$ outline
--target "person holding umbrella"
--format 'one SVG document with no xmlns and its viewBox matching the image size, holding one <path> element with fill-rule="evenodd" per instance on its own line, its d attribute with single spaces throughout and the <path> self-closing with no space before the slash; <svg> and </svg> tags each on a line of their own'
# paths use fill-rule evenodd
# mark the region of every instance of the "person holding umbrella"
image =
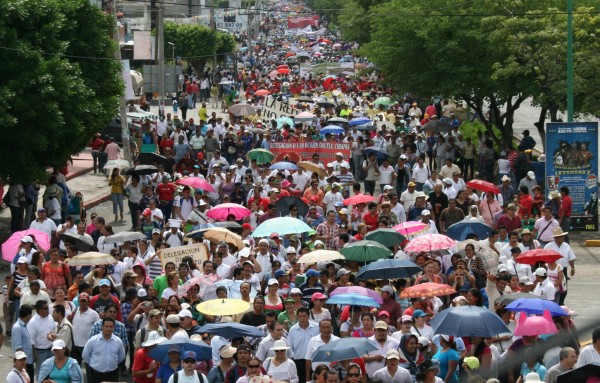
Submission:
<svg viewBox="0 0 600 383">
<path fill-rule="evenodd" d="M 180 347 L 174 345 L 169 348 L 168 353 L 169 359 L 169 363 L 161 364 L 156 374 L 155 383 L 164 383 L 168 382 L 171 376 L 182 369 L 182 365 L 180 357 Z"/>
</svg>

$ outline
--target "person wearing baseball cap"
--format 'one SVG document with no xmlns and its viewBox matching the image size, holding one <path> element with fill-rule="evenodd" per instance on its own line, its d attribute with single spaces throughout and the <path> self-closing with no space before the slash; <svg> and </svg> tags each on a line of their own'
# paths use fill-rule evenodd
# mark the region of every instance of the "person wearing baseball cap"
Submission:
<svg viewBox="0 0 600 383">
<path fill-rule="evenodd" d="M 373 376 L 379 370 L 385 367 L 386 355 L 389 350 L 397 350 L 399 346 L 399 342 L 395 339 L 388 335 L 388 326 L 385 322 L 380 320 L 375 323 L 374 328 L 374 334 L 373 338 L 378 350 L 370 352 L 363 358 L 368 376 Z"/>
<path fill-rule="evenodd" d="M 385 366 L 377 371 L 371 376 L 374 381 L 385 382 L 412 382 L 412 378 L 410 372 L 406 369 L 399 366 L 400 358 L 399 352 L 394 349 L 388 349 L 385 355 Z"/>
<path fill-rule="evenodd" d="M 208 381 L 205 375 L 199 371 L 196 370 L 196 364 L 198 360 L 197 354 L 193 351 L 185 351 L 181 356 L 182 365 L 182 369 L 174 373 L 171 378 L 170 377 L 168 383 L 183 382 L 191 382 L 204 383 L 208 382 Z"/>
</svg>

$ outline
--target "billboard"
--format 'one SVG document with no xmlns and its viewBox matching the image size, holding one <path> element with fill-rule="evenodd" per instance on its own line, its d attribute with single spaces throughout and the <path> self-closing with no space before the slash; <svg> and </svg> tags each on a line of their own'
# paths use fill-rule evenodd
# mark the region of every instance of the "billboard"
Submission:
<svg viewBox="0 0 600 383">
<path fill-rule="evenodd" d="M 546 166 L 546 193 L 564 186 L 568 186 L 573 202 L 573 209 L 571 219 L 571 230 L 598 231 L 598 122 L 575 122 L 571 123 L 558 122 L 546 124 L 546 149 L 547 153 Z"/>
<path fill-rule="evenodd" d="M 225 29 L 231 32 L 243 32 L 247 30 L 248 26 L 248 15 L 244 14 L 239 14 L 238 11 L 229 11 L 222 13 L 217 13 L 215 16 L 216 28 L 221 29 Z"/>
<path fill-rule="evenodd" d="M 303 160 L 310 160 L 314 154 L 319 154 L 321 160 L 326 164 L 336 160 L 336 153 L 341 152 L 345 159 L 349 160 L 351 153 L 351 143 L 335 142 L 313 141 L 306 141 L 302 142 L 270 142 L 270 150 L 276 157 L 275 162 L 284 161 L 286 156 L 290 160 L 296 162 Z"/>
</svg>

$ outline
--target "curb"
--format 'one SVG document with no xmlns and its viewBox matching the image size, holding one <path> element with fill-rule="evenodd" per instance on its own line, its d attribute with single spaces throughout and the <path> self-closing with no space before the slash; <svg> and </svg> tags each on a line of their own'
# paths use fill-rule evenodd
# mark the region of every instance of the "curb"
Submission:
<svg viewBox="0 0 600 383">
<path fill-rule="evenodd" d="M 584 242 L 584 246 L 587 247 L 600 247 L 600 240 L 587 240 Z"/>
<path fill-rule="evenodd" d="M 77 177 L 81 176 L 90 172 L 93 170 L 93 167 L 88 167 L 90 168 L 81 168 L 75 171 L 71 172 L 66 176 L 66 180 L 68 181 Z"/>
<path fill-rule="evenodd" d="M 109 200 L 111 196 L 110 193 L 108 193 L 92 199 L 86 202 L 84 202 L 84 208 L 88 211 L 94 207 L 100 204 Z"/>
</svg>

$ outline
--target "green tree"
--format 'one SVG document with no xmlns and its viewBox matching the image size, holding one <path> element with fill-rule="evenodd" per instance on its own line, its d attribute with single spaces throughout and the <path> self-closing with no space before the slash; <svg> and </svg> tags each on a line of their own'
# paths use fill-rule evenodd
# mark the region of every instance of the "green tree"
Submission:
<svg viewBox="0 0 600 383">
<path fill-rule="evenodd" d="M 183 57 L 192 67 L 196 73 L 202 73 L 206 62 L 211 61 L 214 54 L 217 48 L 217 36 L 215 32 L 208 27 L 200 25 L 184 24 L 178 24 L 171 22 L 165 22 L 164 40 L 172 42 L 175 44 L 178 55 Z"/>
<path fill-rule="evenodd" d="M 236 46 L 236 42 L 234 37 L 230 34 L 225 32 L 218 31 L 216 32 L 217 40 L 217 47 L 216 49 L 217 55 L 221 55 L 231 53 L 235 51 Z"/>
<path fill-rule="evenodd" d="M 117 111 L 119 96 L 122 92 L 121 64 L 113 58 L 116 46 L 110 36 L 114 30 L 114 20 L 86 0 L 0 0 L 0 39 L 4 48 L 0 50 L 0 58 L 3 68 L 0 72 L 0 129 L 3 139 L 3 148 L 0 152 L 0 175 L 10 182 L 21 183 L 44 178 L 46 166 L 64 166 L 70 155 L 83 149 L 94 132 L 101 130 Z"/>
</svg>

